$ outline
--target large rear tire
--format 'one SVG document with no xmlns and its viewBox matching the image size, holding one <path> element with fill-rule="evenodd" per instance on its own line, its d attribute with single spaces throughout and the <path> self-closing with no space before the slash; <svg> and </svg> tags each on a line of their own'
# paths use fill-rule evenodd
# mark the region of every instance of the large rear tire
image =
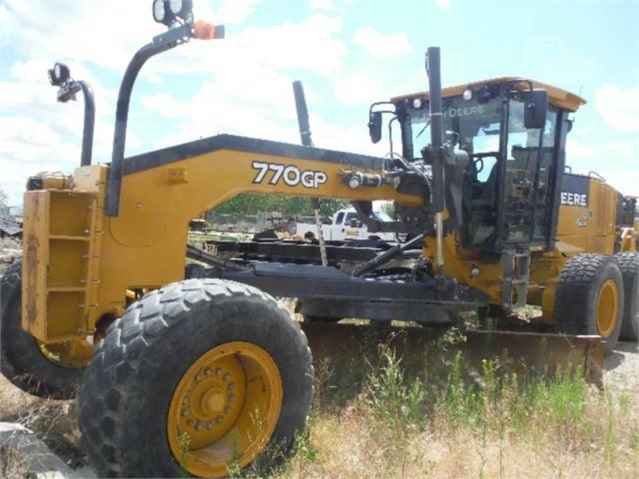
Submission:
<svg viewBox="0 0 639 479">
<path fill-rule="evenodd" d="M 598 254 L 582 254 L 573 257 L 567 262 L 560 275 L 556 290 L 554 309 L 555 331 L 559 333 L 579 335 L 600 335 L 606 342 L 606 351 L 610 352 L 615 347 L 618 340 L 621 328 L 624 299 L 623 284 L 621 274 L 617 265 L 610 257 Z"/>
<path fill-rule="evenodd" d="M 122 318 L 115 323 L 97 349 L 94 360 L 87 369 L 80 397 L 80 425 L 83 445 L 98 475 L 112 477 L 180 477 L 185 476 L 222 477 L 251 466 L 268 468 L 281 460 L 293 445 L 295 437 L 304 427 L 313 395 L 313 369 L 307 341 L 298 324 L 268 295 L 250 286 L 213 279 L 189 279 L 156 290 L 128 308 Z"/>
<path fill-rule="evenodd" d="M 3 375 L 17 387 L 30 394 L 41 397 L 56 399 L 69 399 L 75 397 L 82 379 L 84 368 L 89 361 L 92 351 L 92 346 L 86 344 L 82 341 L 43 345 L 21 328 L 22 263 L 18 261 L 10 266 L 0 280 L 0 369 Z"/>
<path fill-rule="evenodd" d="M 614 259 L 620 270 L 622 276 L 624 293 L 624 304 L 622 325 L 619 339 L 630 342 L 635 342 L 639 341 L 639 253 L 633 252 L 625 252 L 614 255 Z"/>
</svg>

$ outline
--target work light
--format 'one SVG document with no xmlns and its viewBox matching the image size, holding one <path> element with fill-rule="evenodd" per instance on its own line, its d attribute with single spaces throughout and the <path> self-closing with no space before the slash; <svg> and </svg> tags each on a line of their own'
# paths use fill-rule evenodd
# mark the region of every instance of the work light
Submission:
<svg viewBox="0 0 639 479">
<path fill-rule="evenodd" d="M 154 0 L 152 8 L 154 20 L 159 23 L 164 23 L 165 18 L 166 14 L 166 10 L 164 0 Z"/>
<path fill-rule="evenodd" d="M 70 70 L 65 64 L 61 63 L 55 63 L 53 68 L 48 70 L 49 81 L 52 86 L 60 86 L 68 80 L 70 76 Z"/>
<path fill-rule="evenodd" d="M 192 9 L 192 0 L 169 0 L 169 6 L 171 13 L 184 19 L 191 13 Z"/>
<path fill-rule="evenodd" d="M 180 19 L 191 24 L 192 20 L 192 10 L 193 4 L 192 0 L 154 0 L 152 5 L 153 17 L 155 21 L 170 27 Z"/>
</svg>

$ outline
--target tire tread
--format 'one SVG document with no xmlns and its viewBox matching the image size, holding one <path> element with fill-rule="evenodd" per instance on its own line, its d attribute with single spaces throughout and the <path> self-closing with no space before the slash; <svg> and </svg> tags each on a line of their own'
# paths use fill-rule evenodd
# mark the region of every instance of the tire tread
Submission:
<svg viewBox="0 0 639 479">
<path fill-rule="evenodd" d="M 80 399 L 80 423 L 83 444 L 99 476 L 117 477 L 135 473 L 135 451 L 127 451 L 114 446 L 121 440 L 118 436 L 118 417 L 131 392 L 131 377 L 137 373 L 146 350 L 159 338 L 178 322 L 182 320 L 182 316 L 195 304 L 204 300 L 215 301 L 227 298 L 246 297 L 268 302 L 283 310 L 272 297 L 253 287 L 239 283 L 214 279 L 190 279 L 181 282 L 173 283 L 152 292 L 127 308 L 123 316 L 112 325 L 106 337 L 97 348 L 93 364 L 88 367 Z M 302 329 L 297 326 L 297 336 L 302 337 L 308 363 L 298 367 L 312 370 L 310 350 Z M 150 390 L 145 394 L 154 394 Z"/>
</svg>

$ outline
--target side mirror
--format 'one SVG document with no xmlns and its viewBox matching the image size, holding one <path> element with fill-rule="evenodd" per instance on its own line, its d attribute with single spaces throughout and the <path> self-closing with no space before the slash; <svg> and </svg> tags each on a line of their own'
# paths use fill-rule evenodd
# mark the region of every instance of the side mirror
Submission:
<svg viewBox="0 0 639 479">
<path fill-rule="evenodd" d="M 524 123 L 525 128 L 530 129 L 540 129 L 544 127 L 546 121 L 546 117 L 548 106 L 548 94 L 546 90 L 536 89 L 522 92 L 522 96 L 525 104 Z"/>
<path fill-rule="evenodd" d="M 368 125 L 369 133 L 372 143 L 376 144 L 381 140 L 382 134 L 382 112 L 370 112 Z"/>
</svg>

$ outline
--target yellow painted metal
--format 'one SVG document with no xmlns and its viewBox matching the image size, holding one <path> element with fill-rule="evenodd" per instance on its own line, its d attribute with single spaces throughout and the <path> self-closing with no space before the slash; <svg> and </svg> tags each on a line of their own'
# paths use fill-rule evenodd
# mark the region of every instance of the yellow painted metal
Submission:
<svg viewBox="0 0 639 479">
<path fill-rule="evenodd" d="M 614 281 L 609 278 L 602 286 L 598 294 L 596 307 L 597 315 L 597 323 L 598 333 L 605 339 L 611 335 L 617 325 L 616 321 L 618 317 L 619 307 L 619 292 Z"/>
<path fill-rule="evenodd" d="M 204 477 L 223 477 L 228 475 L 232 466 L 242 468 L 250 464 L 267 445 L 279 420 L 283 397 L 283 387 L 278 367 L 269 353 L 255 344 L 238 341 L 217 346 L 196 359 L 181 378 L 171 398 L 167 421 L 167 432 L 171 450 L 175 458 L 189 474 Z"/>
<path fill-rule="evenodd" d="M 532 79 L 533 88 L 544 89 L 548 92 L 550 104 L 560 108 L 564 108 L 574 112 L 581 106 L 586 104 L 586 100 L 577 95 L 557 87 L 541 82 Z M 496 78 L 468 83 L 461 85 L 449 87 L 442 90 L 442 94 L 444 98 L 461 95 L 468 88 L 475 90 L 482 87 L 487 84 L 501 85 L 506 82 L 514 80 L 521 79 L 520 77 L 500 77 Z M 428 100 L 430 96 L 428 92 L 413 93 L 415 94 L 404 95 L 394 98 L 393 101 L 399 101 L 406 98 L 413 98 L 420 95 L 424 100 Z"/>
<path fill-rule="evenodd" d="M 104 164 L 78 168 L 73 175 L 74 190 L 36 191 L 25 194 L 25 286 L 30 293 L 23 295 L 23 327 L 39 340 L 46 343 L 82 338 L 94 333 L 97 321 L 106 315 L 120 317 L 127 303 L 127 291 L 138 289 L 150 290 L 183 278 L 184 263 L 189 221 L 203 212 L 243 192 L 322 198 L 343 198 L 366 201 L 391 199 L 407 207 L 421 207 L 425 200 L 422 196 L 402 194 L 390 185 L 373 188 L 349 189 L 343 178 L 350 170 L 349 165 L 228 150 L 219 150 L 123 176 L 119 217 L 114 218 L 105 216 L 103 210 L 107 170 Z M 554 285 L 568 257 L 584 251 L 612 254 L 615 240 L 615 191 L 596 178 L 590 178 L 589 207 L 560 206 L 557 251 L 532 251 L 528 304 L 542 305 L 545 319 L 552 323 L 551 311 L 554 300 Z M 462 248 L 460 239 L 454 231 L 443 238 L 444 272 L 462 283 L 488 293 L 493 304 L 502 304 L 503 266 L 498 257 L 491 258 L 474 250 Z M 292 165 L 303 171 L 319 171 L 326 175 L 327 181 L 316 188 L 270 181 L 254 182 L 258 172 L 253 166 L 254 161 Z M 425 238 L 423 255 L 433 261 L 436 249 L 434 238 Z M 381 158 L 379 167 L 362 172 L 384 175 Z"/>
<path fill-rule="evenodd" d="M 623 252 L 636 252 L 639 248 L 638 249 L 639 241 L 639 231 L 633 227 L 625 227 L 627 228 L 622 228 L 619 234 L 619 250 Z"/>
<path fill-rule="evenodd" d="M 477 288 L 489 295 L 495 304 L 501 304 L 502 292 L 502 265 L 500 261 L 496 260 L 492 262 L 488 261 L 486 257 L 482 257 L 477 251 L 462 249 L 461 240 L 455 232 L 444 237 L 443 245 L 444 263 L 444 274 L 456 278 L 462 284 Z M 424 242 L 423 255 L 434 262 L 436 249 L 436 241 L 434 237 L 427 237 Z M 470 272 L 477 266 L 479 270 L 479 274 L 475 276 Z"/>
<path fill-rule="evenodd" d="M 107 169 L 103 164 L 78 168 L 74 174 L 74 190 L 28 192 L 25 197 L 25 228 L 25 244 L 30 247 L 32 260 L 24 277 L 31 275 L 32 281 L 24 286 L 30 292 L 22 296 L 25 302 L 24 328 L 42 342 L 58 342 L 62 340 L 80 339 L 94 332 L 96 322 L 105 315 L 121 316 L 127 301 L 127 289 L 152 289 L 183 278 L 184 263 L 189 221 L 204 211 L 244 192 L 327 198 L 349 198 L 359 200 L 394 199 L 407 206 L 421 206 L 425 200 L 421 197 L 400 194 L 392 186 L 354 190 L 347 187 L 342 179 L 350 167 L 346 164 L 331 164 L 293 158 L 285 158 L 286 165 L 294 165 L 302 171 L 311 170 L 326 173 L 327 181 L 319 188 L 307 188 L 301 185 L 290 186 L 282 182 L 272 186 L 268 181 L 258 185 L 253 182 L 258 171 L 251 166 L 253 161 L 283 163 L 284 159 L 274 156 L 227 150 L 221 150 L 123 176 L 120 215 L 116 218 L 106 217 L 103 210 Z M 60 200 L 64 196 L 83 198 L 96 214 L 89 221 L 76 200 Z M 46 271 L 52 264 L 61 270 L 59 276 L 65 280 L 52 283 L 51 273 Z M 57 233 L 52 230 L 51 221 L 68 233 L 56 239 Z M 381 158 L 379 168 L 363 172 L 383 174 Z"/>
<path fill-rule="evenodd" d="M 34 176 L 42 182 L 42 189 L 73 189 L 73 177 L 70 175 L 66 175 L 60 172 L 42 172 Z"/>
<path fill-rule="evenodd" d="M 57 343 L 46 344 L 38 342 L 39 349 L 46 359 L 61 367 L 74 369 L 75 368 L 83 368 L 87 366 L 91 360 L 93 355 L 93 343 L 81 338 L 80 340 L 74 340 Z"/>
<path fill-rule="evenodd" d="M 81 338 L 90 333 L 87 326 L 90 298 L 89 289 L 94 238 L 93 226 L 96 214 L 95 195 L 91 193 L 63 190 L 45 190 L 25 192 L 24 228 L 23 237 L 24 243 L 22 311 L 22 327 L 42 343 L 56 343 Z"/>
<path fill-rule="evenodd" d="M 596 178 L 589 178 L 588 206 L 564 205 L 560 206 L 557 234 L 558 240 L 584 252 L 607 254 L 613 254 L 616 232 L 615 220 L 617 193 L 612 187 Z"/>
</svg>

